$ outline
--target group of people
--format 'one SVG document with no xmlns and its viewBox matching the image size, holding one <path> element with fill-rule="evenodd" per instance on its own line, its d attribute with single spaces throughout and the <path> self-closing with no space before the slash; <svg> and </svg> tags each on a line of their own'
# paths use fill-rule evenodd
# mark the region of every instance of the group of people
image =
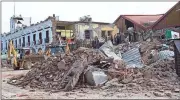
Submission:
<svg viewBox="0 0 180 100">
<path fill-rule="evenodd" d="M 123 33 L 122 35 L 119 33 L 118 33 L 114 35 L 114 37 L 111 35 L 110 37 L 106 37 L 105 40 L 105 42 L 109 40 L 111 40 L 111 42 L 115 45 L 117 45 L 124 42 L 125 35 L 124 37 Z M 97 36 L 96 36 L 92 42 L 92 47 L 96 49 L 98 49 L 103 43 L 100 42 Z"/>
<path fill-rule="evenodd" d="M 123 42 L 124 42 L 124 35 L 122 35 L 119 33 L 116 34 L 113 36 L 114 35 L 108 36 L 104 38 L 106 40 L 104 42 L 100 42 L 98 37 L 96 35 L 94 38 L 90 43 L 89 46 L 90 44 L 92 48 L 97 49 L 102 45 L 105 44 L 103 43 L 109 40 L 111 40 L 111 42 L 115 45 L 117 45 Z M 86 42 L 82 41 L 78 40 L 80 41 L 77 40 L 76 42 L 76 40 L 66 39 L 66 42 L 68 42 L 70 50 L 83 46 L 85 46 Z M 60 36 L 59 37 L 58 35 L 58 39 L 61 44 L 63 40 Z"/>
</svg>

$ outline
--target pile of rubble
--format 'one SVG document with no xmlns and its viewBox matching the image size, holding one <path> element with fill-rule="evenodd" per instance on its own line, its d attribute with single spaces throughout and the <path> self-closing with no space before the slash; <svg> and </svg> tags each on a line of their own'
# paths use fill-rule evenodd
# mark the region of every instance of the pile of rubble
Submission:
<svg viewBox="0 0 180 100">
<path fill-rule="evenodd" d="M 76 87 L 88 85 L 98 86 L 102 86 L 102 89 L 110 89 L 110 87 L 121 87 L 121 91 L 125 90 L 134 91 L 155 91 L 160 90 L 158 91 L 169 90 L 180 91 L 176 89 L 180 88 L 180 83 L 177 79 L 178 77 L 175 72 L 174 67 L 174 59 L 162 59 L 164 60 L 159 59 L 155 60 L 156 56 L 152 52 L 152 50 L 161 50 L 158 48 L 162 48 L 161 44 L 157 42 L 144 42 L 140 43 L 135 43 L 136 45 L 128 44 L 130 45 L 124 44 L 127 46 L 122 47 L 123 44 L 118 48 L 122 55 L 123 56 L 130 50 L 137 47 L 141 50 L 139 50 L 143 63 L 143 67 L 127 67 L 127 63 L 123 57 L 117 56 L 116 59 L 107 56 L 116 55 L 111 53 L 112 48 L 110 46 L 109 49 L 105 48 L 100 48 L 100 50 L 89 49 L 80 47 L 78 50 L 74 51 L 69 55 L 61 54 L 51 57 L 46 60 L 41 62 L 37 62 L 31 70 L 24 76 L 20 76 L 11 78 L 7 83 L 23 87 L 29 86 L 32 88 L 37 88 L 49 90 L 54 91 L 66 90 L 67 91 L 74 89 Z M 106 51 L 102 53 L 102 50 L 108 50 Z M 107 43 L 104 47 L 108 47 Z M 122 59 L 117 60 L 121 57 Z"/>
<path fill-rule="evenodd" d="M 128 77 L 118 77 L 114 78 L 106 83 L 105 86 L 102 87 L 103 90 L 110 91 L 116 91 L 126 93 L 137 93 L 144 92 L 144 93 L 148 92 L 152 92 L 155 96 L 160 97 L 165 96 L 172 97 L 172 93 L 180 93 L 180 77 L 178 80 L 178 77 L 174 69 L 174 61 L 170 60 L 160 60 L 156 62 L 151 64 L 151 65 L 143 67 L 144 68 L 137 68 L 133 69 L 133 74 L 129 74 Z"/>
<path fill-rule="evenodd" d="M 27 76 L 20 76 L 10 79 L 11 80 L 7 82 L 18 86 L 26 87 L 24 86 L 29 86 L 32 88 L 37 88 L 49 90 L 59 90 L 63 89 L 68 90 L 72 90 L 79 81 L 80 76 L 82 75 L 84 70 L 87 66 L 88 64 L 92 64 L 97 62 L 101 60 L 107 58 L 98 50 L 96 50 L 84 48 L 80 48 L 68 56 L 63 54 L 55 57 L 51 57 L 46 60 L 41 62 L 37 62 L 31 70 L 25 75 Z"/>
<path fill-rule="evenodd" d="M 9 64 L 8 65 L 7 60 L 1 60 L 1 65 L 2 69 L 4 67 L 10 68 L 11 66 L 11 64 Z"/>
</svg>

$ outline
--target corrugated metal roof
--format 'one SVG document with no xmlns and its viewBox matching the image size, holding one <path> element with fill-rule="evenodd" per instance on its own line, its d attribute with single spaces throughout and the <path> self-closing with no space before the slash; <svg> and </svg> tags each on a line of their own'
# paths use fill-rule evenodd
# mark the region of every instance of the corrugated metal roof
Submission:
<svg viewBox="0 0 180 100">
<path fill-rule="evenodd" d="M 139 50 L 139 48 L 134 48 L 128 51 L 123 54 L 122 55 L 123 60 L 128 64 L 126 65 L 138 67 L 142 67 L 143 65 L 141 60 L 141 56 Z"/>
</svg>

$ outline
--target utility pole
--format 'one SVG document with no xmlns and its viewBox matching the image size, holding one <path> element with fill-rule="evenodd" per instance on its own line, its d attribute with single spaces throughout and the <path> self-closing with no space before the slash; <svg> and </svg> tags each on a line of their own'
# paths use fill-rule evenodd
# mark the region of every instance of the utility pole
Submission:
<svg viewBox="0 0 180 100">
<path fill-rule="evenodd" d="M 14 1 L 14 18 L 15 16 L 15 0 Z"/>
</svg>

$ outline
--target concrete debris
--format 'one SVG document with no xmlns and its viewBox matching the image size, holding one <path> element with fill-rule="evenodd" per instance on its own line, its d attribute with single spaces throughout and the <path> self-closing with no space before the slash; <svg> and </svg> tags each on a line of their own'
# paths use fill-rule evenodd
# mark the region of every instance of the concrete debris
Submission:
<svg viewBox="0 0 180 100">
<path fill-rule="evenodd" d="M 169 97 L 172 97 L 172 93 L 169 91 L 165 91 L 165 93 L 164 94 Z"/>
<path fill-rule="evenodd" d="M 120 54 L 116 55 L 114 52 L 114 50 L 113 45 L 111 41 L 108 41 L 102 45 L 99 49 L 108 57 L 111 57 L 115 59 L 116 60 L 121 60 L 121 55 Z M 119 52 L 118 51 L 118 53 L 119 53 Z"/>
<path fill-rule="evenodd" d="M 163 97 L 165 95 L 163 93 L 159 92 L 153 92 L 154 95 L 158 97 Z"/>
<path fill-rule="evenodd" d="M 124 85 L 120 83 L 119 84 L 119 79 L 117 78 L 113 78 L 115 79 L 109 80 L 108 83 L 107 81 L 103 87 L 100 88 L 105 89 L 107 89 L 113 87 L 123 87 Z"/>
<path fill-rule="evenodd" d="M 163 50 L 165 51 L 160 51 L 158 57 L 159 55 L 159 59 L 168 59 L 173 57 L 174 56 L 174 52 L 169 50 Z"/>
<path fill-rule="evenodd" d="M 1 60 L 1 65 L 2 69 L 4 67 L 10 68 L 12 65 L 7 63 L 7 61 L 5 60 Z"/>
<path fill-rule="evenodd" d="M 134 78 L 130 76 L 126 78 L 121 81 L 124 85 L 125 84 L 130 83 L 133 79 Z"/>
<path fill-rule="evenodd" d="M 112 45 L 111 48 L 105 49 L 101 48 L 102 52 L 98 50 L 86 48 L 81 47 L 71 53 L 67 55 L 61 54 L 48 58 L 47 60 L 35 63 L 34 67 L 28 72 L 25 76 L 17 78 L 11 78 L 7 83 L 23 87 L 29 86 L 32 88 L 36 88 L 55 91 L 65 90 L 68 91 L 75 89 L 77 87 L 83 87 L 89 85 L 97 86 L 101 85 L 102 89 L 106 89 L 110 90 L 111 88 L 116 89 L 114 88 L 118 87 L 122 88 L 118 91 L 124 92 L 122 91 L 130 91 L 136 93 L 139 91 L 152 91 L 155 96 L 160 97 L 165 96 L 172 97 L 171 93 L 165 91 L 170 90 L 174 90 L 173 92 L 179 93 L 180 82 L 176 73 L 175 75 L 174 60 L 166 59 L 159 59 L 157 58 L 159 51 L 161 51 L 162 47 L 161 43 L 157 41 L 152 42 L 148 42 L 144 41 L 145 42 L 126 43 L 118 45 L 113 51 Z M 119 53 L 118 50 L 120 50 L 123 59 L 116 59 L 116 57 L 110 58 L 113 56 L 108 56 L 106 51 L 110 52 L 112 51 L 115 55 Z M 131 66 L 134 64 L 137 66 L 137 64 L 144 66 L 142 67 L 128 67 L 129 62 L 131 62 Z M 133 51 L 137 52 L 133 54 L 127 52 Z M 13 80 L 17 80 L 14 83 Z M 139 60 L 142 59 L 142 61 Z"/>
<path fill-rule="evenodd" d="M 126 66 L 126 62 L 125 64 L 124 60 L 114 60 L 113 62 L 114 66 L 116 69 L 121 68 L 125 68 Z"/>
<path fill-rule="evenodd" d="M 180 89 L 178 88 L 177 88 L 173 90 L 175 91 L 173 92 L 180 93 Z"/>
<path fill-rule="evenodd" d="M 26 86 L 30 86 L 31 88 L 35 88 L 53 90 L 62 90 L 62 89 L 67 91 L 71 90 L 79 83 L 77 82 L 81 83 L 80 80 L 82 79 L 80 79 L 84 72 L 84 70 L 88 64 L 97 62 L 101 60 L 101 59 L 105 59 L 105 57 L 103 54 L 96 50 L 84 48 L 79 48 L 79 49 L 75 51 L 68 55 L 64 55 L 62 58 L 61 56 L 55 57 L 51 57 L 46 60 L 41 62 L 38 62 L 34 65 L 37 67 L 32 68 L 25 76 L 20 79 L 14 79 L 18 81 L 15 83 L 12 82 L 13 78 L 8 81 L 9 84 L 13 84 L 19 86 L 25 87 Z"/>
<path fill-rule="evenodd" d="M 87 83 L 88 83 L 93 86 L 96 86 L 104 84 L 108 79 L 106 73 L 105 75 L 104 71 L 97 70 L 97 71 L 89 69 L 85 74 L 85 79 L 86 77 Z"/>
</svg>

